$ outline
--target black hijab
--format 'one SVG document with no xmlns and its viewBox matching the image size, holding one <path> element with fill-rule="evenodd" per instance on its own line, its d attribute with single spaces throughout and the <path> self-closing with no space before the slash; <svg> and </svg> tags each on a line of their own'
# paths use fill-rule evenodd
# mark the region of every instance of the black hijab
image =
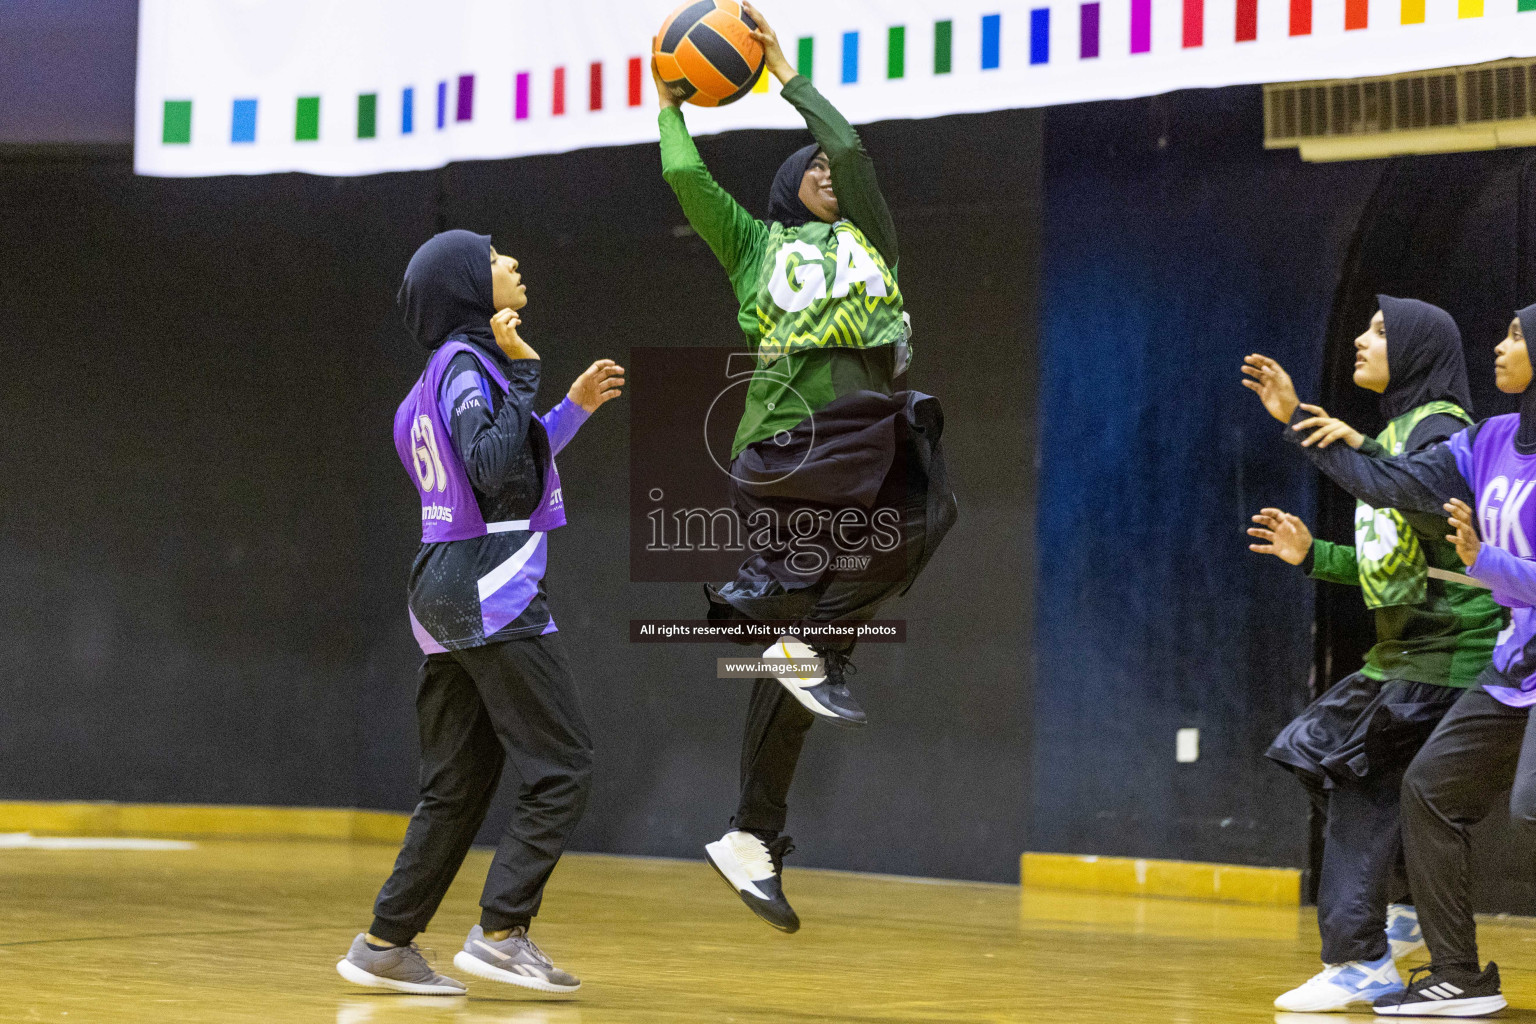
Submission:
<svg viewBox="0 0 1536 1024">
<path fill-rule="evenodd" d="M 1521 396 L 1520 403 L 1520 420 L 1515 444 L 1518 452 L 1525 455 L 1536 454 L 1536 382 L 1532 382 Z M 1536 328 L 1536 304 L 1520 309 L 1517 314 L 1526 343 L 1529 355 L 1533 340 L 1532 330 Z"/>
<path fill-rule="evenodd" d="M 457 229 L 439 233 L 420 246 L 409 262 L 396 299 L 408 330 L 420 347 L 432 352 L 453 336 L 461 336 L 498 362 L 504 360 L 489 323 L 494 309 L 490 259 L 490 236 Z"/>
<path fill-rule="evenodd" d="M 771 187 L 768 208 L 768 220 L 781 222 L 787 227 L 794 228 L 817 219 L 799 198 L 799 191 L 806 171 L 820 149 L 818 145 L 813 143 L 796 151 L 783 163 L 776 174 Z"/>
<path fill-rule="evenodd" d="M 1390 421 L 1418 407 L 1437 400 L 1452 401 L 1470 415 L 1472 407 L 1460 332 L 1453 318 L 1441 308 L 1418 300 L 1377 295 L 1385 320 L 1389 383 L 1380 400 L 1381 413 Z"/>
</svg>

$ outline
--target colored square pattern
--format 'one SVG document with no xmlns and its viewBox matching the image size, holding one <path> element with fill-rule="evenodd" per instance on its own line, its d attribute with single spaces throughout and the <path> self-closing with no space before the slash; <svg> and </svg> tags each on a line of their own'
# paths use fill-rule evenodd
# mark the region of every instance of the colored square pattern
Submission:
<svg viewBox="0 0 1536 1024">
<path fill-rule="evenodd" d="M 1236 0 L 1235 42 L 1247 42 L 1257 40 L 1257 0 Z"/>
<path fill-rule="evenodd" d="M 377 137 L 377 93 L 372 93 L 358 95 L 357 100 L 357 139 L 371 139 Z"/>
<path fill-rule="evenodd" d="M 1204 14 L 1204 0 L 1184 0 L 1183 7 L 1182 46 L 1186 48 L 1197 48 L 1203 46 Z"/>
<path fill-rule="evenodd" d="M 464 74 L 436 82 L 435 126 L 444 129 L 451 113 L 456 123 L 473 120 L 476 75 Z M 1085 0 L 1078 5 L 1078 60 L 1092 60 L 1101 57 L 1103 0 Z M 192 140 L 192 99 L 163 100 L 162 144 L 189 145 Z M 1041 6 L 1028 9 L 1028 63 L 1034 66 L 1051 63 L 1051 8 Z M 984 71 L 1002 67 L 1002 13 L 980 15 L 979 68 Z M 256 143 L 259 99 L 239 98 L 231 101 L 229 142 L 248 145 Z M 1129 0 L 1129 53 L 1149 53 L 1152 47 L 1152 0 Z M 889 25 L 886 29 L 885 80 L 903 80 L 907 74 L 907 25 Z M 1203 48 L 1207 0 L 1180 0 L 1182 19 L 1180 42 L 1184 49 Z M 933 21 L 933 75 L 948 75 L 954 71 L 954 20 L 946 18 Z M 295 99 L 294 139 L 299 142 L 320 140 L 320 96 L 302 96 Z M 840 83 L 851 86 L 860 82 L 861 32 L 852 30 L 840 33 Z M 622 65 L 623 94 L 630 108 L 644 106 L 646 60 L 630 56 Z M 1232 0 L 1235 43 L 1258 40 L 1258 0 Z M 356 94 L 356 139 L 366 140 L 378 138 L 378 92 Z M 1288 0 L 1288 34 L 1294 38 L 1313 34 L 1316 0 Z M 531 72 L 519 70 L 513 77 L 513 119 L 520 122 L 531 118 Z M 604 110 L 605 68 L 601 60 L 588 63 L 588 112 Z M 1369 0 L 1343 0 L 1343 29 L 1354 32 L 1369 27 Z M 553 67 L 550 111 L 553 116 L 566 115 L 566 67 Z M 815 38 L 807 35 L 796 40 L 797 72 L 811 79 L 814 74 Z M 413 135 L 415 127 L 415 88 L 401 88 L 400 135 Z M 1401 24 L 1416 25 L 1425 23 L 1427 0 L 1399 0 Z M 1455 0 L 1458 19 L 1481 19 L 1487 12 L 1487 0 Z M 769 93 L 769 75 L 760 73 L 751 91 Z M 1515 0 L 1518 12 L 1536 12 L 1536 0 Z"/>
<path fill-rule="evenodd" d="M 300 97 L 296 100 L 295 113 L 295 132 L 294 137 L 296 141 L 318 141 L 320 125 L 320 98 L 315 96 Z"/>
<path fill-rule="evenodd" d="M 989 14 L 982 17 L 981 67 L 984 71 L 1000 68 L 1001 56 L 1001 14 Z"/>
<path fill-rule="evenodd" d="M 467 122 L 473 119 L 473 108 L 475 79 L 473 75 L 462 75 L 458 77 L 455 121 L 460 122 Z"/>
<path fill-rule="evenodd" d="M 192 100 L 166 100 L 163 105 L 163 116 L 162 139 L 163 144 L 190 144 L 191 136 Z"/>
<path fill-rule="evenodd" d="M 1083 3 L 1080 8 L 1080 59 L 1094 59 L 1100 56 L 1100 3 Z"/>
<path fill-rule="evenodd" d="M 1131 0 L 1130 52 L 1134 54 L 1151 52 L 1151 27 L 1152 17 L 1151 0 Z"/>
<path fill-rule="evenodd" d="M 1290 0 L 1290 12 L 1289 35 L 1294 37 L 1312 34 L 1313 5 L 1311 0 Z"/>
<path fill-rule="evenodd" d="M 235 99 L 232 104 L 231 125 L 231 143 L 254 143 L 256 139 L 257 99 Z"/>
</svg>

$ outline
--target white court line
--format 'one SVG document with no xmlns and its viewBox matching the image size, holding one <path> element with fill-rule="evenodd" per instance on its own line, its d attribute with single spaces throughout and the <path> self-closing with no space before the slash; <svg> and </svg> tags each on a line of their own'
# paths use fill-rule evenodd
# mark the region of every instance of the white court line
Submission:
<svg viewBox="0 0 1536 1024">
<path fill-rule="evenodd" d="M 0 833 L 0 849 L 73 850 L 189 850 L 197 848 L 195 843 L 184 841 L 149 839 L 97 837 L 39 837 L 26 833 Z"/>
</svg>

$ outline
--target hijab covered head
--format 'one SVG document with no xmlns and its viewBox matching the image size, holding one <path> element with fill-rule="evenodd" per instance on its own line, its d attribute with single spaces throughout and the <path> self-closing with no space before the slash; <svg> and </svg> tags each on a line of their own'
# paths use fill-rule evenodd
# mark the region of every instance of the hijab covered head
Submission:
<svg viewBox="0 0 1536 1024">
<path fill-rule="evenodd" d="M 771 187 L 768 208 L 768 220 L 781 222 L 788 228 L 798 227 L 817 219 L 800 199 L 799 191 L 806 172 L 821 147 L 813 143 L 796 151 L 783 163 L 776 174 Z"/>
<path fill-rule="evenodd" d="M 1472 405 L 1460 332 L 1453 318 L 1443 309 L 1423 301 L 1377 295 L 1385 322 L 1389 383 L 1380 400 L 1381 411 L 1388 420 L 1394 419 L 1422 405 L 1435 401 L 1451 401 L 1470 414 Z"/>
<path fill-rule="evenodd" d="M 461 335 L 494 358 L 500 354 L 489 321 L 495 312 L 490 261 L 491 237 L 464 230 L 450 230 L 437 234 L 419 247 L 409 262 L 396 299 L 406 326 L 416 342 L 429 352 L 438 348 L 452 336 Z"/>
<path fill-rule="evenodd" d="M 1536 453 L 1536 381 L 1532 383 L 1520 397 L 1520 420 L 1516 439 L 1517 449 L 1523 454 Z M 1536 304 L 1520 309 L 1517 314 L 1526 343 L 1529 356 L 1532 343 L 1532 331 L 1536 329 Z"/>
</svg>

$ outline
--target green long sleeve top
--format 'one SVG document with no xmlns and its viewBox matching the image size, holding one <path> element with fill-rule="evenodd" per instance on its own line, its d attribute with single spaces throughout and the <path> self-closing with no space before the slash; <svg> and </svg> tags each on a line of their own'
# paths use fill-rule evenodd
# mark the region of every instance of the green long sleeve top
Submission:
<svg viewBox="0 0 1536 1024">
<path fill-rule="evenodd" d="M 659 113 L 663 175 L 676 194 L 690 225 L 706 241 L 726 272 L 739 305 L 738 324 L 757 358 L 732 451 L 733 459 L 746 446 L 792 428 L 836 398 L 861 389 L 891 394 L 895 344 L 905 336 L 896 270 L 899 252 L 893 219 L 877 182 L 873 163 L 852 126 L 802 75 L 786 83 L 781 94 L 800 112 L 828 159 L 841 219 L 831 224 L 815 221 L 794 227 L 754 218 L 712 178 L 688 132 L 682 111 L 668 106 Z"/>
</svg>

